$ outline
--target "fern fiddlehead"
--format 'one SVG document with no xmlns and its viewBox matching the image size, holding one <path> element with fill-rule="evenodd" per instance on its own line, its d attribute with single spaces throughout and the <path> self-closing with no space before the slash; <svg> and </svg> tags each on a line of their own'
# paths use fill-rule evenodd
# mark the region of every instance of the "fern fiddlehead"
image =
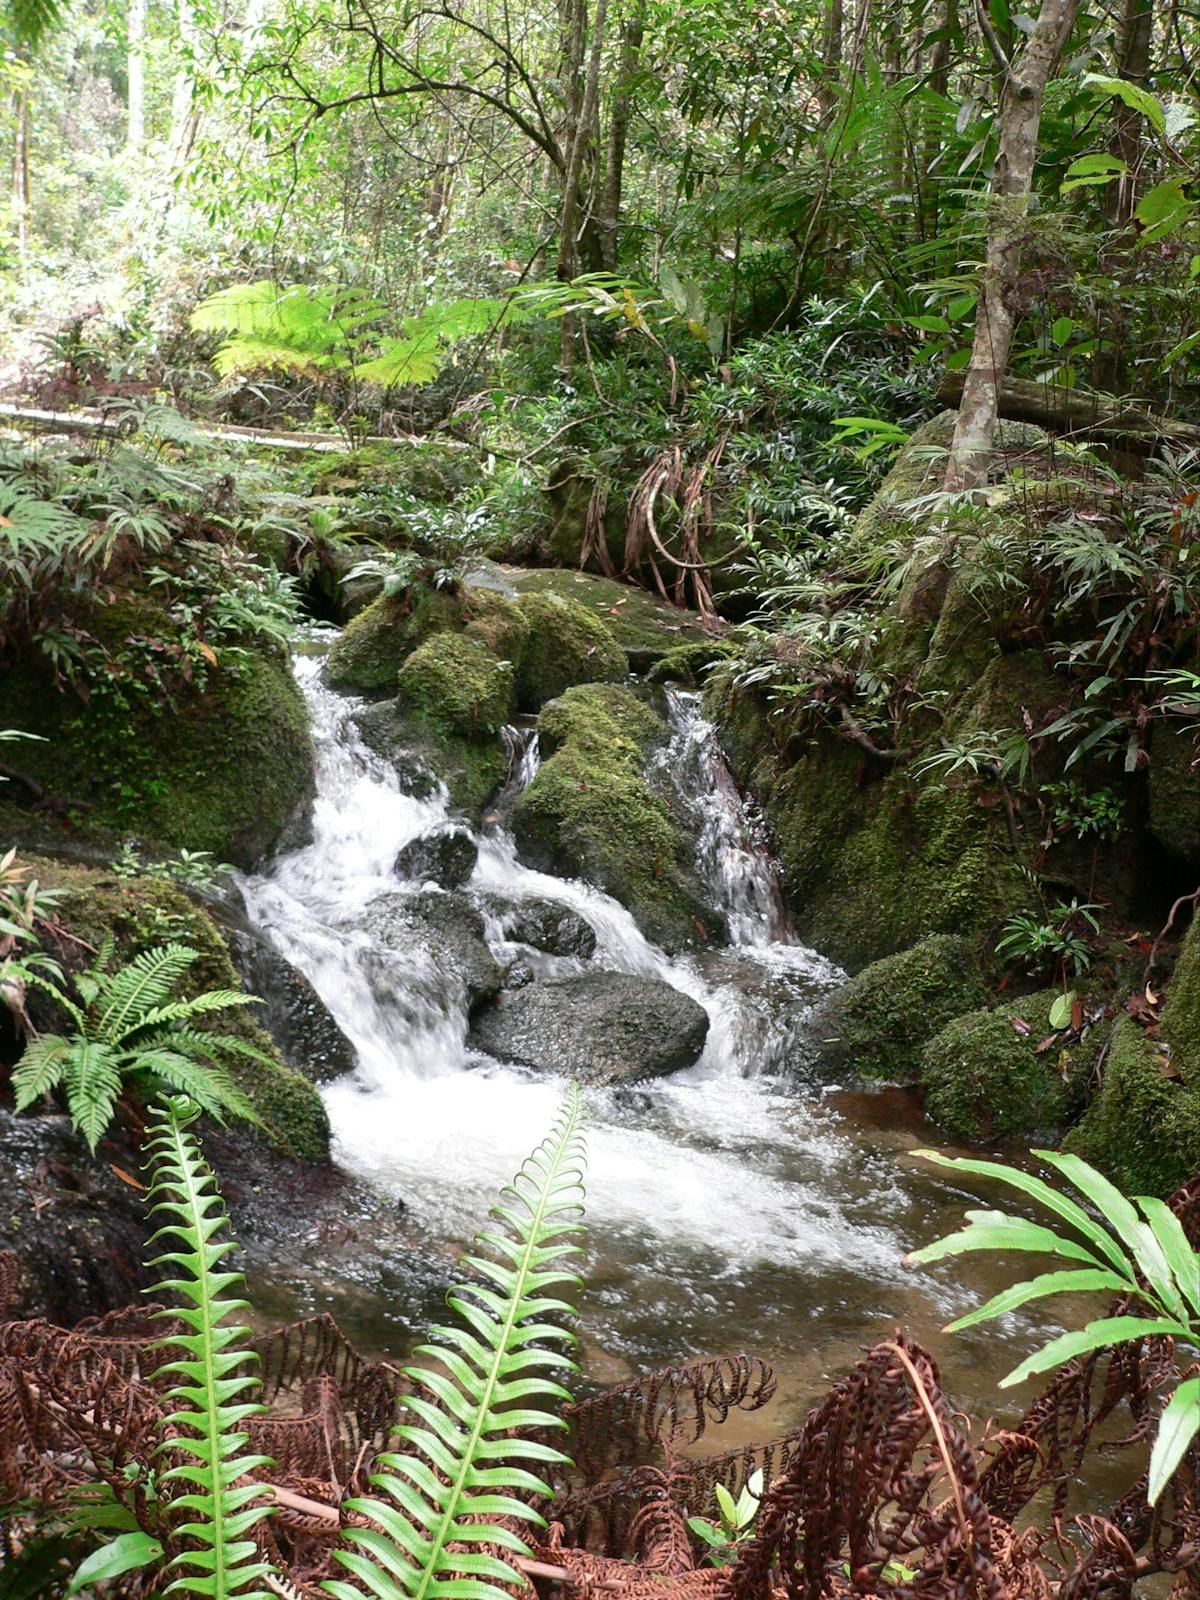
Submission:
<svg viewBox="0 0 1200 1600">
<path fill-rule="evenodd" d="M 248 1329 L 228 1319 L 248 1304 L 235 1293 L 243 1284 L 242 1274 L 221 1268 L 233 1245 L 220 1192 L 190 1128 L 200 1108 L 183 1096 L 162 1102 L 150 1130 L 150 1215 L 166 1218 L 152 1238 L 169 1246 L 150 1265 L 165 1268 L 164 1280 L 154 1290 L 180 1302 L 175 1309 L 158 1314 L 182 1320 L 189 1332 L 168 1334 L 161 1345 L 181 1352 L 157 1370 L 157 1377 L 177 1380 L 166 1398 L 177 1408 L 163 1420 L 176 1436 L 161 1441 L 160 1451 L 179 1458 L 162 1477 L 164 1485 L 182 1485 L 184 1492 L 173 1497 L 173 1509 L 188 1518 L 173 1531 L 190 1545 L 173 1558 L 178 1575 L 166 1592 L 204 1596 L 211 1600 L 271 1600 L 259 1584 L 271 1571 L 248 1532 L 270 1509 L 253 1501 L 262 1497 L 262 1485 L 238 1481 L 270 1464 L 267 1457 L 242 1454 L 248 1439 L 240 1424 L 265 1409 L 254 1401 L 260 1379 L 246 1370 Z"/>
<path fill-rule="evenodd" d="M 526 1161 L 491 1213 L 498 1226 L 476 1236 L 483 1253 L 465 1258 L 483 1281 L 458 1286 L 447 1296 L 461 1323 L 431 1330 L 441 1342 L 417 1349 L 445 1369 L 408 1368 L 417 1391 L 403 1402 L 407 1414 L 395 1431 L 410 1450 L 382 1456 L 371 1482 L 377 1496 L 349 1502 L 346 1509 L 369 1520 L 371 1526 L 348 1529 L 336 1558 L 359 1582 L 331 1579 L 322 1586 L 337 1600 L 361 1600 L 364 1590 L 378 1600 L 510 1600 L 505 1587 L 525 1583 L 513 1563 L 494 1552 L 500 1549 L 516 1557 L 530 1553 L 512 1523 L 541 1524 L 531 1500 L 549 1498 L 548 1485 L 524 1463 L 564 1464 L 569 1458 L 534 1435 L 563 1428 L 559 1405 L 571 1396 L 551 1374 L 577 1370 L 566 1350 L 576 1343 L 561 1321 L 575 1310 L 562 1296 L 581 1282 L 569 1263 L 581 1253 L 582 1212 L 583 1112 L 578 1087 L 573 1084 L 554 1130 Z"/>
</svg>

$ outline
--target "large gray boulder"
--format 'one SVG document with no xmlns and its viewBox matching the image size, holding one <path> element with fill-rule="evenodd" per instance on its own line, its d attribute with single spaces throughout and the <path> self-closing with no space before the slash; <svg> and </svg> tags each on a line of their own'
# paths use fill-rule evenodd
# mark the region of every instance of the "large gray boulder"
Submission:
<svg viewBox="0 0 1200 1600">
<path fill-rule="evenodd" d="M 494 1007 L 483 1011 L 475 1020 L 468 1041 L 474 1048 L 507 1062 L 575 1077 L 590 1084 L 632 1083 L 691 1066 L 703 1051 L 709 1026 L 707 1012 L 695 1001 L 663 981 L 604 971 L 594 970 L 569 978 L 533 983 L 503 995 Z"/>
<path fill-rule="evenodd" d="M 373 944 L 367 965 L 372 982 L 387 985 L 393 974 L 400 983 L 400 969 L 406 969 L 404 982 L 407 986 L 413 971 L 424 971 L 433 981 L 444 983 L 447 999 L 458 987 L 468 1010 L 500 991 L 504 972 L 487 947 L 481 913 L 464 894 L 432 891 L 414 894 L 395 893 L 381 896 L 369 906 L 366 918 Z"/>
</svg>

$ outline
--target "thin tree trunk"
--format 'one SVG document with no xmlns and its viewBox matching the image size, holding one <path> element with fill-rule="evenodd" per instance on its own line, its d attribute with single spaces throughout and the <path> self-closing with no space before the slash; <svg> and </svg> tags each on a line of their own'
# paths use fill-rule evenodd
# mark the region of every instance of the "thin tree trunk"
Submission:
<svg viewBox="0 0 1200 1600">
<path fill-rule="evenodd" d="M 817 93 L 823 117 L 827 117 L 837 104 L 839 83 L 842 64 L 844 20 L 844 0 L 828 0 L 822 55 L 823 70 Z"/>
<path fill-rule="evenodd" d="M 145 138 L 145 48 L 146 0 L 129 0 L 127 15 L 127 122 L 126 145 L 130 153 L 137 154 L 142 150 Z"/>
<path fill-rule="evenodd" d="M 564 282 L 577 275 L 577 241 L 585 150 L 588 145 L 598 102 L 600 67 L 608 0 L 597 0 L 593 24 L 593 39 L 582 98 L 577 103 L 578 108 L 563 181 L 563 192 L 559 229 L 559 251 L 556 276 Z M 563 368 L 571 368 L 575 357 L 575 336 L 574 317 L 566 316 L 561 319 L 560 359 Z M 586 29 L 586 0 L 577 7 Z"/>
<path fill-rule="evenodd" d="M 609 126 L 603 185 L 600 203 L 598 225 L 602 270 L 615 271 L 619 255 L 619 227 L 626 147 L 632 109 L 633 93 L 644 37 L 644 20 L 640 7 L 622 26 L 620 54 Z"/>
<path fill-rule="evenodd" d="M 31 203 L 29 161 L 30 129 L 30 110 L 28 88 L 22 86 L 14 96 L 14 141 L 11 194 L 19 260 L 24 268 L 29 253 L 31 221 Z"/>
<path fill-rule="evenodd" d="M 1128 227 L 1136 205 L 1136 174 L 1141 148 L 1142 116 L 1138 111 L 1117 101 L 1114 134 L 1110 150 L 1129 168 L 1129 174 L 1110 185 L 1106 197 L 1106 211 L 1110 226 L 1114 228 Z M 1150 65 L 1153 17 L 1151 0 L 1125 0 L 1122 17 L 1121 54 L 1118 69 L 1119 76 L 1143 88 L 1147 86 Z"/>
<path fill-rule="evenodd" d="M 926 81 L 930 90 L 943 99 L 948 98 L 953 39 L 959 28 L 958 0 L 942 0 L 938 17 L 937 36 L 932 47 Z M 936 232 L 938 217 L 938 176 L 935 169 L 940 151 L 939 108 L 930 108 L 925 127 L 921 162 L 923 179 L 922 207 L 925 237 L 930 237 Z"/>
<path fill-rule="evenodd" d="M 978 489 L 986 483 L 998 413 L 999 388 L 1007 370 L 1016 313 L 1016 299 L 1025 226 L 1030 199 L 1045 90 L 1074 23 L 1080 0 L 1043 0 L 1030 40 L 1015 62 L 1000 61 L 1004 79 L 999 112 L 999 145 L 993 173 L 986 261 L 976 317 L 974 339 L 945 480 L 946 490 L 956 492 Z"/>
</svg>

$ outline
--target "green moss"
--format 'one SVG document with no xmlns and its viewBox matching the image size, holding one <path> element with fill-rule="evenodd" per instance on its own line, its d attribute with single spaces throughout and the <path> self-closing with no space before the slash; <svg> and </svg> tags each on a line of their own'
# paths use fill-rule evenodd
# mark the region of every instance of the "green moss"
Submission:
<svg viewBox="0 0 1200 1600">
<path fill-rule="evenodd" d="M 685 867 L 683 838 L 665 801 L 650 788 L 642 774 L 645 746 L 665 736 L 665 727 L 627 690 L 614 685 L 578 686 L 547 707 L 538 722 L 552 752 L 514 807 L 513 826 L 523 856 L 540 868 L 587 879 L 606 890 L 628 908 L 649 938 L 671 950 L 696 941 L 710 921 Z"/>
<path fill-rule="evenodd" d="M 590 573 L 557 569 L 512 570 L 512 584 L 519 595 L 554 594 L 584 607 L 602 623 L 625 652 L 633 672 L 645 673 L 667 656 L 693 645 L 714 655 L 719 653 L 719 624 L 709 624 L 695 612 L 663 603 L 646 590 Z"/>
<path fill-rule="evenodd" d="M 1151 833 L 1173 859 L 1193 866 L 1200 862 L 1200 769 L 1193 765 L 1198 753 L 1193 735 L 1159 720 L 1154 724 L 1151 738 L 1149 778 L 1149 820 Z"/>
<path fill-rule="evenodd" d="M 496 735 L 508 720 L 513 707 L 514 671 L 511 663 L 496 656 L 479 640 L 464 634 L 438 633 L 424 642 L 407 657 L 398 672 L 399 704 L 414 721 L 434 732 L 474 739 Z"/>
<path fill-rule="evenodd" d="M 1125 1191 L 1166 1197 L 1200 1170 L 1200 1089 L 1168 1076 L 1174 1066 L 1161 1047 L 1125 1015 L 1115 1025 L 1104 1064 L 1101 1085 L 1078 1126 L 1069 1135 L 1063 1147 L 1094 1164 Z"/>
<path fill-rule="evenodd" d="M 944 471 L 944 451 L 952 440 L 957 417 L 957 411 L 945 411 L 930 419 L 915 430 L 898 454 L 880 489 L 859 516 L 847 546 L 848 557 L 869 559 L 886 543 L 900 535 L 911 525 L 905 504 L 929 489 L 936 474 Z"/>
<path fill-rule="evenodd" d="M 321 453 L 292 464 L 297 471 L 306 474 L 315 494 L 330 493 L 379 485 L 394 485 L 407 489 L 415 499 L 436 504 L 449 503 L 482 480 L 479 452 L 429 440 L 416 445 L 398 441 L 373 444 L 339 454 Z"/>
<path fill-rule="evenodd" d="M 1048 1137 L 1060 1133 L 1078 1109 L 1101 1045 L 1100 1030 L 1091 1028 L 1081 1041 L 1037 1053 L 1037 1046 L 1052 1034 L 1048 1013 L 1059 992 L 1047 991 L 1012 1002 L 993 1011 L 981 1010 L 956 1018 L 930 1040 L 921 1056 L 921 1077 L 928 1114 L 949 1133 L 972 1140 Z"/>
<path fill-rule="evenodd" d="M 1172 1062 L 1189 1088 L 1200 1091 L 1200 919 L 1194 919 L 1187 932 L 1167 992 L 1159 1031 L 1170 1048 Z M 1196 1164 L 1200 1167 L 1200 1150 Z"/>
<path fill-rule="evenodd" d="M 531 632 L 519 668 L 517 682 L 519 702 L 524 709 L 536 710 L 575 684 L 619 681 L 628 675 L 630 662 L 607 626 L 582 604 L 553 593 L 522 595 L 518 603 Z"/>
<path fill-rule="evenodd" d="M 706 641 L 680 645 L 661 657 L 648 673 L 649 681 L 655 683 L 676 683 L 694 687 L 702 685 L 711 665 L 722 660 L 732 659 L 737 655 L 736 647 L 717 638 Z"/>
<path fill-rule="evenodd" d="M 22 858 L 42 884 L 59 892 L 58 917 L 74 938 L 96 949 L 110 936 L 116 939 L 121 958 L 128 959 L 147 948 L 178 941 L 198 951 L 199 958 L 186 974 L 180 993 L 190 995 L 210 990 L 237 990 L 242 987 L 220 932 L 210 916 L 173 884 L 152 878 L 119 879 L 101 870 L 27 855 Z M 265 1064 L 233 1057 L 226 1064 L 262 1119 L 264 1136 L 277 1148 L 302 1160 L 328 1161 L 330 1140 L 328 1117 L 318 1091 L 306 1078 L 284 1065 L 270 1036 L 241 1008 L 214 1015 L 205 1025 L 213 1030 L 246 1040 L 271 1058 Z M 91 956 L 84 946 L 66 943 L 67 960 L 83 966 Z"/>
<path fill-rule="evenodd" d="M 393 689 L 399 667 L 412 650 L 432 635 L 455 628 L 461 622 L 461 603 L 453 592 L 414 585 L 398 594 L 381 596 L 352 618 L 329 652 L 326 670 L 328 681 L 336 688 L 367 694 Z"/>
<path fill-rule="evenodd" d="M 143 677 L 131 669 L 124 677 L 96 675 L 86 701 L 71 689 L 60 690 L 40 660 L 18 664 L 0 677 L 0 725 L 39 733 L 48 742 L 9 746 L 8 764 L 34 781 L 67 810 L 74 827 L 95 833 L 135 835 L 164 845 L 208 850 L 220 859 L 251 867 L 275 846 L 312 789 L 313 759 L 306 708 L 282 654 L 265 650 L 240 659 L 221 659 L 202 690 L 194 685 L 176 691 L 168 702 L 156 697 Z M 151 604 L 124 601 L 97 611 L 92 632 L 107 634 L 116 646 L 135 636 L 171 639 L 171 621 Z"/>
<path fill-rule="evenodd" d="M 872 963 L 823 1003 L 814 1019 L 819 1064 L 829 1070 L 844 1068 L 864 1077 L 893 1082 L 912 1082 L 919 1076 L 922 1050 L 929 1037 L 961 1014 L 984 1004 L 986 995 L 974 952 L 966 941 L 951 935 L 932 935 L 906 951 Z"/>
<path fill-rule="evenodd" d="M 466 636 L 476 640 L 500 658 L 516 665 L 522 660 L 529 640 L 530 623 L 514 600 L 500 593 L 480 587 L 468 587 L 463 592 L 462 613 L 465 623 L 463 630 Z"/>
<path fill-rule="evenodd" d="M 667 731 L 662 720 L 627 688 L 613 683 L 574 687 L 544 708 L 538 720 L 539 747 L 544 758 L 550 756 L 569 743 L 582 752 L 606 758 L 616 750 L 636 766 L 642 753 L 662 741 Z"/>
</svg>

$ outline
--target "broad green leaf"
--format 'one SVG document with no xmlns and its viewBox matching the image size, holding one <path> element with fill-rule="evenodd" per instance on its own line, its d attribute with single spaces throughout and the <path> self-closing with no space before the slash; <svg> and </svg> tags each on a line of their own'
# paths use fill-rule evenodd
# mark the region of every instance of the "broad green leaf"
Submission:
<svg viewBox="0 0 1200 1600">
<path fill-rule="evenodd" d="M 1187 1307 L 1200 1317 L 1200 1253 L 1193 1249 L 1179 1219 L 1166 1203 L 1157 1198 L 1140 1196 L 1135 1201 L 1146 1217 Z"/>
<path fill-rule="evenodd" d="M 1189 1331 L 1174 1319 L 1121 1316 L 1097 1320 L 1078 1330 L 1061 1335 L 1024 1361 L 1001 1381 L 1000 1387 L 1005 1388 L 1018 1384 L 1030 1376 L 1051 1369 L 1090 1352 L 1158 1335 L 1167 1335 L 1186 1338 Z"/>
<path fill-rule="evenodd" d="M 1163 104 L 1151 93 L 1126 79 L 1088 72 L 1082 77 L 1081 88 L 1091 89 L 1100 94 L 1118 98 L 1131 109 L 1146 117 L 1157 132 L 1164 133 L 1166 126 L 1166 114 Z"/>
<path fill-rule="evenodd" d="M 957 1319 L 944 1328 L 944 1333 L 956 1332 L 1008 1313 L 1033 1300 L 1061 1293 L 1078 1293 L 1105 1290 L 1121 1293 L 1128 1290 L 1129 1284 L 1107 1268 L 1085 1268 L 1047 1273 L 1015 1285 L 999 1293 L 976 1310 Z"/>
<path fill-rule="evenodd" d="M 1051 1029 L 1058 1030 L 1068 1027 L 1071 1023 L 1074 1005 L 1076 997 L 1075 991 L 1068 991 L 1067 993 L 1056 997 L 1049 1011 L 1049 1024 Z"/>
<path fill-rule="evenodd" d="M 1096 1257 L 1083 1246 L 1061 1237 L 1042 1225 L 996 1212 L 968 1212 L 969 1226 L 906 1256 L 906 1264 L 922 1265 L 953 1255 L 982 1250 L 993 1251 L 1010 1250 L 1058 1255 L 1100 1266 Z"/>
<path fill-rule="evenodd" d="M 1110 1234 L 1075 1202 L 1038 1177 L 1006 1164 L 965 1158 L 948 1157 L 934 1151 L 918 1151 L 918 1155 L 935 1164 L 980 1176 L 997 1179 L 1023 1192 L 1059 1216 L 1092 1244 L 1128 1282 L 1135 1282 L 1135 1274 L 1132 1265 Z"/>
<path fill-rule="evenodd" d="M 1183 1381 L 1174 1393 L 1163 1412 L 1150 1457 L 1147 1496 L 1149 1503 L 1155 1505 L 1200 1429 L 1200 1376 Z"/>
<path fill-rule="evenodd" d="M 67 1592 L 69 1597 L 75 1595 L 91 1584 L 105 1581 L 151 1565 L 163 1555 L 161 1542 L 141 1530 L 121 1534 L 89 1555 L 76 1569 Z"/>
<path fill-rule="evenodd" d="M 1078 1156 L 1058 1152 L 1039 1150 L 1032 1153 L 1063 1174 L 1096 1208 L 1125 1245 L 1137 1266 L 1158 1298 L 1162 1309 L 1171 1314 L 1186 1315 L 1186 1306 L 1180 1295 L 1169 1266 L 1153 1230 L 1139 1218 L 1133 1204 L 1105 1177 Z"/>
</svg>

